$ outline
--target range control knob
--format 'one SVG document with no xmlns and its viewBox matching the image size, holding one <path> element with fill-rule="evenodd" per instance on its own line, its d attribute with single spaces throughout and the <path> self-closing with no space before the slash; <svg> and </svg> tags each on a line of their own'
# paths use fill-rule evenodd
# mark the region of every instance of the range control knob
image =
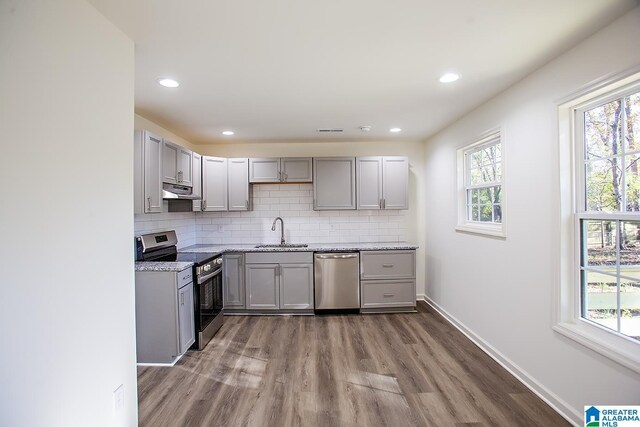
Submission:
<svg viewBox="0 0 640 427">
<path fill-rule="evenodd" d="M 220 265 L 222 264 L 222 260 L 223 259 L 219 258 L 215 260 L 214 261 L 216 265 Z"/>
<path fill-rule="evenodd" d="M 211 266 L 209 264 L 205 264 L 207 265 L 204 265 L 203 269 L 206 273 L 207 272 L 211 270 Z"/>
</svg>

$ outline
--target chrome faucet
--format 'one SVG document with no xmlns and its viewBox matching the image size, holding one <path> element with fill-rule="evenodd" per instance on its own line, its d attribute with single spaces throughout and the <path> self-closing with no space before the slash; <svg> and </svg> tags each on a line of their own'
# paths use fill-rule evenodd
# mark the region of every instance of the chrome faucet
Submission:
<svg viewBox="0 0 640 427">
<path fill-rule="evenodd" d="M 276 217 L 273 222 L 271 230 L 274 231 L 276 230 L 276 224 L 279 219 L 281 223 L 281 240 L 280 244 L 283 245 L 285 245 L 284 229 L 284 223 L 281 217 Z"/>
</svg>

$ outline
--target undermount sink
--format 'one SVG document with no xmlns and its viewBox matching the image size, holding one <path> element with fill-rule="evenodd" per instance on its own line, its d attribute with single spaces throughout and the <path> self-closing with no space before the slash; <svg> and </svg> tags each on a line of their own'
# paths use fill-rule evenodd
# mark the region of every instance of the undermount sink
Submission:
<svg viewBox="0 0 640 427">
<path fill-rule="evenodd" d="M 303 248 L 308 247 L 308 244 L 294 244 L 287 243 L 283 244 L 263 244 L 255 246 L 255 248 Z"/>
</svg>

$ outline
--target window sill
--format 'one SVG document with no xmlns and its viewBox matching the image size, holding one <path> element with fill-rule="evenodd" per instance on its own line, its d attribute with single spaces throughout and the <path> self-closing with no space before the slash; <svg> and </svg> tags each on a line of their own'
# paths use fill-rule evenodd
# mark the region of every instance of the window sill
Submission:
<svg viewBox="0 0 640 427">
<path fill-rule="evenodd" d="M 456 231 L 475 234 L 484 235 L 506 239 L 506 233 L 504 229 L 504 225 L 497 226 L 492 224 L 491 225 L 487 224 L 488 225 L 478 224 L 467 223 L 463 224 L 458 224 L 455 228 Z"/>
<path fill-rule="evenodd" d="M 640 372 L 640 342 L 617 334 L 590 322 L 581 319 L 576 322 L 560 322 L 552 327 L 555 331 L 616 362 L 639 374 Z"/>
</svg>

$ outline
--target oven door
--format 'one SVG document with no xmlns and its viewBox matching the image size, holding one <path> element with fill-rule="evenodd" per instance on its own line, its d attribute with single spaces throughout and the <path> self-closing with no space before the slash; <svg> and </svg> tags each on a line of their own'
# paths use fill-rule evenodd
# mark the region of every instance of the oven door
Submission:
<svg viewBox="0 0 640 427">
<path fill-rule="evenodd" d="M 198 278 L 198 290 L 196 311 L 195 315 L 199 321 L 195 323 L 199 326 L 198 332 L 204 332 L 214 321 L 216 317 L 222 314 L 223 305 L 222 292 L 222 266 L 205 276 Z"/>
</svg>

